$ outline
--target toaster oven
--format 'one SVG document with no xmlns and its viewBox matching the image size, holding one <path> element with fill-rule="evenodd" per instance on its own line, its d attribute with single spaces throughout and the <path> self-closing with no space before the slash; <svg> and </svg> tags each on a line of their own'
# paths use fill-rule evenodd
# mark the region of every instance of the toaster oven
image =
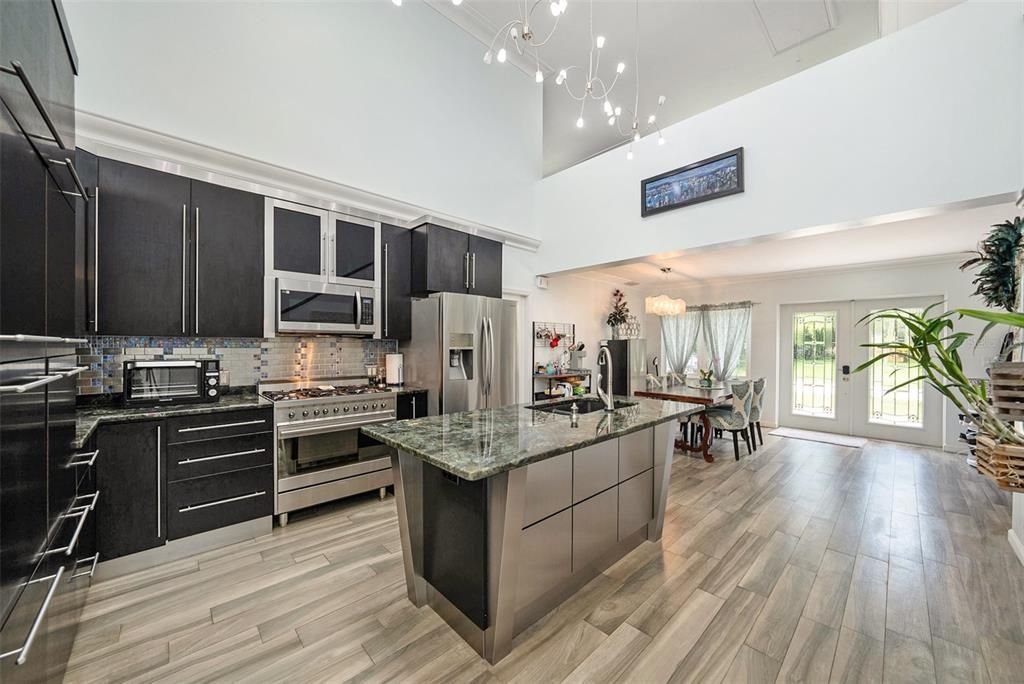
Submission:
<svg viewBox="0 0 1024 684">
<path fill-rule="evenodd" d="M 214 358 L 184 361 L 125 361 L 123 368 L 123 400 L 125 405 L 139 406 L 163 404 L 213 402 L 218 401 L 220 397 L 219 361 Z"/>
</svg>

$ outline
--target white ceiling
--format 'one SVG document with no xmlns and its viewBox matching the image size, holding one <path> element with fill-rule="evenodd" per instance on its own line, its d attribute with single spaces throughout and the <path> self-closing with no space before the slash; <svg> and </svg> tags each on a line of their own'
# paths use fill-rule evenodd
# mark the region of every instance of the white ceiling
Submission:
<svg viewBox="0 0 1024 684">
<path fill-rule="evenodd" d="M 738 246 L 723 246 L 665 259 L 649 258 L 639 262 L 585 271 L 576 275 L 619 285 L 655 286 L 661 283 L 676 285 L 695 284 L 704 281 L 853 265 L 961 253 L 973 250 L 992 224 L 1017 215 L 1021 212 L 1012 205 L 991 206 L 923 218 L 852 229 L 805 237 L 759 241 Z M 673 271 L 667 276 L 660 271 L 660 267 L 670 267 Z"/>
<path fill-rule="evenodd" d="M 640 0 L 640 121 L 644 124 L 661 94 L 668 97 L 658 116 L 662 125 L 674 123 L 796 73 L 862 45 L 886 33 L 900 29 L 956 4 L 960 0 Z M 540 50 L 541 69 L 547 74 L 544 84 L 544 172 L 546 176 L 625 142 L 607 123 L 599 101 L 587 102 L 584 129 L 575 127 L 581 106 L 554 82 L 557 71 L 571 65 L 586 65 L 589 51 L 589 0 L 569 0 L 567 12 L 561 17 L 554 38 Z M 594 34 L 607 37 L 600 74 L 610 79 L 619 60 L 629 65 L 610 96 L 611 102 L 631 109 L 635 91 L 634 44 L 634 0 L 596 0 L 593 5 Z M 521 14 L 525 0 L 466 0 L 454 7 L 450 0 L 427 0 L 433 7 L 486 44 L 491 42 L 498 28 Z M 547 36 L 553 21 L 548 0 L 540 0 L 533 13 L 532 27 L 536 36 Z M 492 68 L 514 68 L 512 62 L 532 75 L 537 67 L 533 53 L 503 65 L 493 61 Z M 572 82 L 577 93 L 584 87 L 579 80 Z"/>
</svg>

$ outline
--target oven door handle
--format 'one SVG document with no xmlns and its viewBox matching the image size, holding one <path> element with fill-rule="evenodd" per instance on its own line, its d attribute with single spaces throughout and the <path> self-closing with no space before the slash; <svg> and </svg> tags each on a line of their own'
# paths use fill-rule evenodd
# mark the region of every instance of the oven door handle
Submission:
<svg viewBox="0 0 1024 684">
<path fill-rule="evenodd" d="M 392 411 L 380 417 L 372 419 L 362 419 L 356 422 L 340 422 L 336 423 L 304 424 L 300 423 L 290 427 L 278 426 L 277 433 L 278 438 L 282 439 L 355 429 L 368 425 L 391 422 L 395 420 L 395 415 Z"/>
</svg>

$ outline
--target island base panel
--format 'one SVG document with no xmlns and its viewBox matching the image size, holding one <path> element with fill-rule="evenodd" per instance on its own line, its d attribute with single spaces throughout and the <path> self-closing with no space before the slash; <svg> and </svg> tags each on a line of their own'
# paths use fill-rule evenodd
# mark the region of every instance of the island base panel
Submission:
<svg viewBox="0 0 1024 684">
<path fill-rule="evenodd" d="M 408 453 L 398 450 L 392 461 L 408 597 L 415 606 L 428 605 L 485 659 L 494 664 L 509 653 L 514 637 L 570 597 L 592 579 L 646 540 L 660 541 L 672 462 L 675 420 L 646 430 L 652 454 L 646 470 L 591 498 L 592 507 L 618 496 L 617 510 L 630 511 L 625 520 L 608 521 L 607 539 L 590 536 L 585 547 L 573 539 L 582 521 L 572 524 L 573 511 L 587 509 L 587 499 L 532 524 L 528 522 L 528 465 L 478 481 L 461 480 Z M 538 548 L 534 537 L 543 532 L 549 547 L 556 536 L 565 548 L 551 549 L 553 556 L 572 557 L 571 570 L 543 580 L 538 586 L 534 573 Z M 624 441 L 632 454 L 636 450 L 638 435 Z M 570 527 L 556 524 L 564 517 Z"/>
</svg>

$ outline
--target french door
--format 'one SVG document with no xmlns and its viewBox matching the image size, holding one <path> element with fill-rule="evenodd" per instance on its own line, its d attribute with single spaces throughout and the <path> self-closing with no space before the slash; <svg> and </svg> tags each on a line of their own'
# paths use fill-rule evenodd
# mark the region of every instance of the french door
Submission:
<svg viewBox="0 0 1024 684">
<path fill-rule="evenodd" d="M 860 323 L 865 316 L 884 309 L 897 308 L 920 311 L 941 298 L 937 297 L 911 298 L 826 302 L 803 305 L 786 305 L 781 308 L 780 335 L 780 390 L 779 423 L 784 426 L 941 447 L 942 439 L 942 396 L 921 381 L 890 390 L 919 375 L 917 367 L 895 353 L 865 371 L 854 373 L 854 369 L 879 351 L 863 344 L 906 340 L 907 331 L 898 322 L 886 319 Z"/>
</svg>

